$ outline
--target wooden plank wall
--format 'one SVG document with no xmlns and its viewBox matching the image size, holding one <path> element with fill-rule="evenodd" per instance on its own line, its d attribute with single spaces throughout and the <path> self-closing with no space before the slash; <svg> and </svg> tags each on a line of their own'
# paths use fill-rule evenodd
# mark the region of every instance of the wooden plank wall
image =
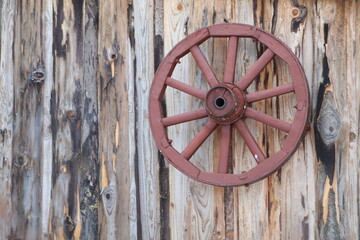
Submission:
<svg viewBox="0 0 360 240">
<path fill-rule="evenodd" d="M 359 239 L 360 149 L 360 29 L 360 2 L 355 0 L 295 0 L 245 1 L 223 0 L 212 1 L 168 0 L 83 0 L 79 1 L 61 0 L 0 0 L 0 223 L 0 239 L 344 239 Z M 267 30 L 285 42 L 293 51 L 303 65 L 310 89 L 311 107 L 309 129 L 297 152 L 281 169 L 268 178 L 246 187 L 223 188 L 206 185 L 189 179 L 168 164 L 158 152 L 149 129 L 148 97 L 153 75 L 164 56 L 176 43 L 200 28 L 223 22 L 251 24 Z M 287 81 L 289 74 L 284 63 L 275 58 L 267 67 L 250 90 L 268 88 Z M 210 171 L 217 168 L 220 132 L 216 131 L 196 154 L 194 163 L 200 168 Z M 224 38 L 205 41 L 201 48 L 217 76 L 221 77 L 226 56 L 227 42 Z M 176 69 L 173 76 L 204 90 L 209 89 L 193 59 L 187 55 Z M 168 91 L 163 103 L 169 116 L 202 106 L 202 102 L 175 91 Z M 255 41 L 241 39 L 237 59 L 237 78 L 246 72 L 263 50 Z M 271 154 L 278 148 L 283 135 L 258 123 L 249 121 L 249 125 L 264 151 Z M 183 149 L 201 127 L 204 121 L 169 128 L 174 148 Z M 276 116 L 289 119 L 292 109 L 291 98 L 283 98 L 259 102 L 256 107 Z M 232 170 L 238 171 L 253 164 L 246 156 L 248 152 L 241 138 L 234 133 L 233 158 Z"/>
</svg>

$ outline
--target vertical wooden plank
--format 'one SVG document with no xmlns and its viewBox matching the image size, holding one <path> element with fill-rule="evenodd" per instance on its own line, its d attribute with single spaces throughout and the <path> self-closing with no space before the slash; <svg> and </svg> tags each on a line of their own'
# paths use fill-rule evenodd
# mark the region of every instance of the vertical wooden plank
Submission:
<svg viewBox="0 0 360 240">
<path fill-rule="evenodd" d="M 299 146 L 297 150 L 285 165 L 281 169 L 276 177 L 270 178 L 272 186 L 271 191 L 274 195 L 270 195 L 271 202 L 279 203 L 277 214 L 279 221 L 275 225 L 281 229 L 273 230 L 273 233 L 280 232 L 281 239 L 287 239 L 296 236 L 300 236 L 305 239 L 314 239 L 314 225 L 315 221 L 314 217 L 315 207 L 314 202 L 316 177 L 314 169 L 316 169 L 316 164 L 312 146 L 311 135 L 307 134 L 306 138 Z M 311 27 L 311 22 L 313 18 L 313 6 L 311 2 L 285 1 L 279 1 L 274 12 L 277 20 L 272 27 L 273 33 L 283 41 L 294 53 L 301 63 L 305 63 L 304 67 L 307 77 L 310 81 L 313 79 L 312 74 L 313 63 L 312 40 L 313 38 L 311 32 L 305 30 Z M 280 115 L 285 119 L 291 118 L 292 108 L 292 98 L 283 97 L 279 99 L 279 105 L 284 107 L 279 108 Z M 280 61 L 275 61 L 279 84 L 286 82 L 290 77 L 290 73 L 286 70 L 286 65 Z M 283 136 L 279 134 L 279 144 Z M 274 239 L 278 238 L 277 234 L 273 235 Z"/>
<path fill-rule="evenodd" d="M 129 138 L 132 139 L 133 129 L 129 129 L 129 109 L 133 103 L 134 96 L 129 95 L 128 91 L 129 81 L 133 81 L 127 77 L 128 71 L 126 65 L 128 61 L 127 49 L 128 49 L 128 1 L 123 0 L 121 1 L 103 1 L 99 2 L 99 40 L 98 44 L 99 64 L 98 90 L 99 104 L 99 148 L 101 171 L 100 177 L 101 199 L 102 206 L 99 210 L 100 234 L 100 239 L 127 239 L 135 234 L 134 232 L 129 232 L 134 230 L 134 216 L 132 213 L 134 208 L 129 205 L 134 203 L 134 177 L 131 172 L 133 168 L 132 164 L 133 158 L 129 160 Z"/>
<path fill-rule="evenodd" d="M 41 233 L 40 229 L 41 203 L 41 169 L 43 149 L 43 145 L 44 115 L 44 82 L 47 81 L 46 76 L 46 69 L 44 69 L 44 32 L 42 15 L 43 13 L 43 1 L 19 1 L 15 3 L 16 9 L 16 14 L 14 30 L 14 88 L 14 110 L 15 114 L 13 150 L 14 148 L 12 171 L 12 196 L 11 200 L 14 204 L 12 210 L 13 215 L 12 220 L 12 238 L 39 239 Z"/>
<path fill-rule="evenodd" d="M 169 170 L 170 207 L 170 239 L 190 239 L 190 232 L 195 230 L 191 229 L 191 211 L 192 205 L 189 201 L 189 184 L 187 179 L 180 173 L 171 166 L 170 165 Z M 166 53 L 170 51 L 172 47 L 186 36 L 187 32 L 188 16 L 190 11 L 189 2 L 165 1 L 164 4 L 164 19 L 168 19 L 168 23 L 164 25 L 164 52 Z M 184 106 L 188 105 L 188 99 L 179 99 L 179 97 L 175 98 L 171 93 L 166 93 L 167 115 L 170 116 L 176 114 L 176 110 L 183 112 L 185 112 Z M 188 138 L 185 132 L 187 132 L 182 123 L 175 131 L 180 133 L 178 134 L 170 136 L 175 140 L 172 144 L 175 148 L 178 147 L 182 150 L 187 146 L 183 142 Z M 186 58 L 181 59 L 182 64 L 177 66 L 173 74 L 174 77 L 180 80 L 187 79 L 186 75 L 184 76 L 183 72 L 188 72 L 188 59 Z M 167 134 L 172 134 L 171 130 L 169 129 Z"/>
<path fill-rule="evenodd" d="M 140 207 L 139 197 L 138 178 L 138 161 L 137 154 L 136 123 L 136 111 L 135 82 L 135 66 L 134 62 L 135 58 L 134 45 L 135 44 L 134 37 L 133 14 L 132 16 L 133 9 L 132 5 L 133 4 L 129 3 L 128 10 L 128 23 L 127 56 L 127 92 L 129 99 L 128 103 L 129 111 L 129 120 L 128 124 L 129 132 L 129 147 L 128 151 L 129 157 L 129 177 L 130 181 L 129 210 L 129 215 L 130 239 L 141 239 L 141 218 L 139 213 Z"/>
<path fill-rule="evenodd" d="M 1 205 L 0 210 L 0 239 L 7 239 L 11 233 L 12 204 L 11 197 L 11 174 L 13 151 L 13 115 L 14 84 L 13 81 L 14 71 L 13 62 L 13 58 L 14 22 L 15 2 L 2 0 L 0 3 L 0 17 L 1 21 L 0 26 L 0 189 L 1 193 L 0 198 Z"/>
<path fill-rule="evenodd" d="M 81 127 L 81 154 L 79 190 L 81 219 L 81 239 L 99 239 L 98 228 L 98 213 L 100 189 L 99 188 L 99 170 L 100 166 L 99 162 L 98 137 L 98 100 L 97 95 L 98 91 L 97 87 L 98 53 L 98 26 L 99 8 L 97 0 L 85 0 L 83 5 L 84 9 L 80 9 L 83 13 L 82 25 L 83 37 L 83 57 L 82 61 L 83 79 L 82 105 L 83 109 L 83 121 Z"/>
<path fill-rule="evenodd" d="M 51 204 L 52 178 L 53 156 L 53 138 L 51 112 L 51 95 L 54 81 L 53 74 L 53 60 L 54 58 L 52 49 L 46 49 L 44 52 L 44 68 L 46 71 L 46 80 L 43 85 L 43 131 L 42 129 L 43 136 L 42 147 L 41 178 L 41 214 L 40 218 L 41 224 L 39 231 L 41 232 L 41 238 L 47 238 L 51 236 L 49 232 L 50 232 Z M 44 1 L 42 18 L 44 33 L 44 46 L 51 46 L 53 43 L 53 5 L 52 1 Z"/>
<path fill-rule="evenodd" d="M 338 236 L 342 239 L 359 239 L 359 218 L 358 199 L 359 191 L 358 172 L 353 170 L 359 168 L 359 160 L 357 156 L 358 146 L 352 136 L 358 132 L 359 112 L 359 86 L 356 81 L 356 63 L 357 65 L 356 51 L 354 51 L 359 45 L 356 41 L 356 32 L 357 28 L 356 15 L 357 10 L 355 1 L 343 2 L 333 1 L 330 9 L 324 8 L 324 34 L 326 43 L 324 56 L 327 58 L 328 67 L 327 76 L 331 85 L 325 88 L 332 92 L 334 103 L 330 106 L 337 110 L 340 115 L 340 120 L 341 130 L 338 137 L 332 144 L 332 148 L 333 162 L 321 160 L 325 168 L 326 180 L 323 193 L 323 224 L 321 227 L 321 237 L 327 237 Z M 329 131 L 337 131 L 336 125 L 329 125 Z M 329 169 L 334 171 L 329 173 Z"/>
<path fill-rule="evenodd" d="M 159 153 L 159 191 L 160 203 L 159 207 L 160 211 L 160 220 L 161 224 L 160 229 L 160 239 L 170 239 L 170 225 L 169 216 L 170 204 L 169 181 L 169 166 L 168 162 L 163 155 Z M 154 71 L 156 71 L 164 57 L 164 21 L 165 23 L 164 14 L 164 0 L 155 0 L 154 3 L 155 8 L 154 9 Z M 166 102 L 163 98 L 162 104 L 166 107 Z"/>
<path fill-rule="evenodd" d="M 268 198 L 268 180 L 266 179 L 252 185 L 238 188 L 234 188 L 234 206 L 235 222 L 234 239 L 268 239 L 268 208 L 267 204 Z M 233 21 L 257 26 L 265 30 L 269 31 L 269 26 L 264 26 L 262 21 L 258 19 L 268 18 L 262 14 L 266 13 L 271 13 L 273 9 L 270 4 L 263 5 L 258 1 L 248 2 L 235 2 L 235 13 Z M 238 68 L 236 80 L 243 76 L 256 60 L 259 54 L 256 43 L 249 39 L 240 39 L 238 49 L 237 64 Z M 241 138 L 235 130 L 235 140 L 233 158 L 234 172 L 239 173 L 256 165 L 251 154 Z M 259 145 L 263 150 L 266 149 L 262 140 L 265 130 L 262 125 L 252 121 L 247 121 L 249 128 L 253 134 Z M 261 75 L 256 85 L 254 84 L 249 88 L 249 92 L 252 92 L 264 85 L 264 75 Z M 259 110 L 264 111 L 265 107 L 263 103 L 257 103 L 256 106 Z"/>
<path fill-rule="evenodd" d="M 217 223 L 215 223 L 217 217 L 223 218 L 221 205 L 215 206 L 214 187 L 197 182 L 190 179 L 170 166 L 169 176 L 170 180 L 170 219 L 171 239 L 209 239 L 217 237 L 217 231 L 222 231 L 216 225 L 224 221 L 219 219 Z M 214 12 L 214 3 L 207 1 L 166 1 L 164 7 L 164 19 L 168 19 L 167 23 L 164 27 L 164 38 L 165 48 L 164 52 L 168 52 L 178 42 L 194 31 L 212 24 L 216 16 Z M 190 55 L 181 58 L 181 64 L 177 65 L 172 76 L 176 79 L 197 87 L 206 91 L 209 88 L 194 60 Z M 196 109 L 204 105 L 201 101 L 193 99 L 185 94 L 180 93 L 169 89 L 166 94 L 167 112 L 169 116 Z M 179 151 L 183 150 L 204 123 L 204 120 L 178 125 L 169 129 L 169 134 L 173 141 L 173 146 Z M 195 154 L 190 161 L 205 171 L 213 171 L 213 154 L 212 150 L 213 136 L 210 136 L 202 146 Z M 214 56 L 213 41 L 211 40 L 200 46 L 203 53 L 210 63 Z M 222 198 L 221 193 L 218 193 L 219 198 Z M 217 203 L 221 202 L 218 198 Z"/>
<path fill-rule="evenodd" d="M 343 38 L 346 50 L 341 53 L 337 51 L 336 62 L 340 55 L 344 56 L 344 65 L 347 67 L 343 69 L 344 73 L 340 75 L 339 67 L 335 61 L 329 63 L 330 69 L 334 69 L 334 74 L 337 73 L 333 78 L 338 80 L 334 87 L 337 91 L 335 97 L 338 102 L 339 109 L 342 116 L 342 131 L 336 149 L 339 163 L 338 172 L 338 197 L 337 201 L 339 205 L 340 228 L 341 237 L 344 239 L 360 239 L 359 224 L 359 171 L 354 171 L 359 169 L 360 165 L 359 150 L 359 142 L 355 141 L 354 134 L 358 136 L 359 132 L 360 112 L 360 98 L 359 69 L 357 69 L 360 60 L 358 50 L 360 49 L 359 38 L 359 9 L 360 5 L 358 1 L 348 1 L 344 3 L 344 10 L 339 7 L 337 11 L 344 11 L 344 23 L 347 27 L 344 29 Z M 335 59 L 335 55 L 331 58 L 330 51 L 331 47 L 336 47 L 340 50 L 339 46 L 334 42 L 328 46 L 329 48 L 329 60 Z M 341 29 L 339 21 L 338 29 Z M 345 84 L 341 81 L 345 79 Z M 329 35 L 330 40 L 332 35 Z"/>
<path fill-rule="evenodd" d="M 314 122 L 316 151 L 320 164 L 318 179 L 318 193 L 320 200 L 318 204 L 319 217 L 319 237 L 325 239 L 341 239 L 342 224 L 339 217 L 339 180 L 338 182 L 339 169 L 342 169 L 343 165 L 339 158 L 337 145 L 341 143 L 335 137 L 330 141 L 324 141 L 325 132 L 320 130 L 324 130 L 329 133 L 331 128 L 336 126 L 328 126 L 324 120 L 328 114 L 326 112 L 327 106 L 333 109 L 332 118 L 332 122 L 337 124 L 336 128 L 337 132 L 343 123 L 343 112 L 336 107 L 337 95 L 343 91 L 338 92 L 338 87 L 343 88 L 338 85 L 345 74 L 346 65 L 345 61 L 346 57 L 336 49 L 334 52 L 329 50 L 329 46 L 334 47 L 335 39 L 337 47 L 346 48 L 344 37 L 346 38 L 344 31 L 336 22 L 344 25 L 344 4 L 334 1 L 326 2 L 321 2 L 317 10 L 321 13 L 319 21 L 320 31 L 319 38 L 323 41 L 320 58 L 322 59 L 321 68 L 322 74 L 320 80 L 319 89 L 317 95 L 316 113 Z M 336 58 L 336 64 L 333 63 Z"/>
<path fill-rule="evenodd" d="M 83 154 L 87 157 L 84 153 L 82 147 L 84 116 L 88 116 L 84 112 L 84 102 L 83 95 L 85 90 L 83 62 L 84 55 L 83 50 L 84 45 L 83 28 L 83 13 L 84 1 L 60 1 L 54 0 L 54 9 L 54 87 L 51 97 L 51 103 L 52 125 L 54 140 L 54 156 L 52 180 L 53 185 L 52 194 L 52 210 L 51 229 L 53 238 L 65 238 L 80 239 L 82 229 L 81 220 L 80 193 L 87 186 L 81 185 L 82 181 L 82 173 L 86 171 L 86 167 L 83 167 Z"/>
<path fill-rule="evenodd" d="M 233 215 L 226 211 L 227 204 L 233 207 L 233 203 L 231 195 L 227 192 L 232 188 L 214 187 L 214 207 L 213 212 L 214 224 L 212 232 L 212 239 L 225 239 L 233 233 L 232 221 Z M 221 81 L 225 81 L 223 79 L 228 48 L 228 38 L 217 38 L 213 40 L 212 52 L 214 57 L 212 59 L 211 64 L 215 73 Z M 227 8 L 231 5 L 230 1 L 223 0 L 225 1 L 214 1 L 213 10 L 208 14 L 211 14 L 211 22 L 207 25 L 222 23 L 231 17 Z M 218 128 L 214 134 L 213 143 L 213 169 L 210 170 L 218 173 L 218 166 L 221 147 L 221 128 Z M 234 48 L 233 51 L 237 51 Z"/>
<path fill-rule="evenodd" d="M 137 112 L 136 118 L 137 122 L 137 147 L 139 179 L 139 188 L 141 207 L 139 210 L 141 215 L 141 222 L 142 238 L 147 239 L 158 239 L 160 236 L 160 208 L 159 201 L 160 197 L 159 192 L 159 166 L 158 153 L 150 131 L 148 115 L 148 96 L 154 72 L 154 1 L 151 1 L 133 0 L 134 13 L 133 11 L 134 23 L 135 55 L 135 80 Z"/>
</svg>

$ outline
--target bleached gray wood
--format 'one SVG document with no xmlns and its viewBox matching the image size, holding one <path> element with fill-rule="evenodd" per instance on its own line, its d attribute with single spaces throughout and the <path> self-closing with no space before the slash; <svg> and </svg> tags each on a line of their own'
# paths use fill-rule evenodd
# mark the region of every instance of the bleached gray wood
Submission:
<svg viewBox="0 0 360 240">
<path fill-rule="evenodd" d="M 43 85 L 44 89 L 43 102 L 44 102 L 43 111 L 43 132 L 41 174 L 41 214 L 40 218 L 41 226 L 39 230 L 41 233 L 41 238 L 45 238 L 49 236 L 51 230 L 49 226 L 49 222 L 51 217 L 51 202 L 52 180 L 53 154 L 53 145 L 51 115 L 51 94 L 53 87 L 53 59 L 54 57 L 52 51 L 47 50 L 44 54 L 44 68 L 46 72 L 46 80 Z M 44 31 L 44 42 L 45 46 L 49 46 L 53 44 L 53 5 L 51 1 L 46 1 L 44 5 L 43 17 Z"/>
<path fill-rule="evenodd" d="M 159 192 L 159 174 L 158 151 L 151 135 L 148 119 L 148 98 L 151 84 L 154 73 L 154 5 L 153 1 L 134 0 L 133 3 L 134 10 L 133 15 L 135 46 L 134 44 L 135 59 L 135 73 L 134 78 L 136 90 L 136 118 L 137 122 L 136 135 L 137 154 L 138 158 L 137 160 L 139 175 L 139 185 L 138 183 L 139 193 L 140 209 L 142 237 L 145 239 L 159 239 L 160 235 L 160 209 L 159 201 L 160 197 Z"/>
<path fill-rule="evenodd" d="M 13 29 L 14 29 L 15 2 L 11 0 L 2 0 L 0 3 L 0 17 L 1 21 L 0 26 L 0 193 L 1 191 L 0 198 L 1 203 L 0 212 L 0 238 L 5 239 L 10 235 L 11 229 L 12 205 L 14 204 L 11 200 L 11 183 L 12 185 L 11 173 L 13 153 L 13 105 L 13 97 L 14 85 L 13 78 L 14 74 L 13 59 L 13 52 L 12 47 L 14 39 Z"/>
</svg>

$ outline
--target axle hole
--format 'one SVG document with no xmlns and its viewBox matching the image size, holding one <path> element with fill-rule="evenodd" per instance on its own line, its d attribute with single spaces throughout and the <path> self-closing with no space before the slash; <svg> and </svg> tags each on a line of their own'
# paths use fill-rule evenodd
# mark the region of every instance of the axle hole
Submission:
<svg viewBox="0 0 360 240">
<path fill-rule="evenodd" d="M 222 97 L 219 97 L 215 99 L 215 106 L 218 108 L 224 108 L 226 104 L 226 100 Z"/>
</svg>

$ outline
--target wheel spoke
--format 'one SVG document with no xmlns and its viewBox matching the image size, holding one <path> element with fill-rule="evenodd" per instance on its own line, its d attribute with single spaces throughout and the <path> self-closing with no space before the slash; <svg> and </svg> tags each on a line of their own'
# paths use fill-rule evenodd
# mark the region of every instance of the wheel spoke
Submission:
<svg viewBox="0 0 360 240">
<path fill-rule="evenodd" d="M 203 118 L 208 116 L 207 112 L 205 108 L 201 108 L 196 110 L 168 117 L 162 119 L 162 120 L 164 127 L 166 127 L 182 123 L 186 122 Z"/>
<path fill-rule="evenodd" d="M 247 108 L 245 112 L 245 117 L 250 118 L 263 123 L 267 125 L 275 128 L 287 133 L 290 131 L 291 125 L 290 123 L 284 121 L 271 116 L 263 113 L 259 112 L 252 108 Z"/>
<path fill-rule="evenodd" d="M 247 102 L 250 103 L 273 97 L 292 92 L 294 92 L 294 87 L 293 83 L 290 83 L 283 85 L 268 89 L 252 93 L 246 95 Z"/>
<path fill-rule="evenodd" d="M 225 68 L 224 73 L 224 82 L 228 82 L 232 83 L 234 82 L 235 70 L 237 53 L 238 45 L 238 37 L 234 36 L 233 36 L 229 38 L 229 40 L 227 50 L 227 55 Z"/>
<path fill-rule="evenodd" d="M 206 92 L 203 91 L 185 83 L 179 81 L 169 77 L 166 80 L 166 85 L 167 85 L 181 91 L 186 93 L 197 98 L 204 100 L 206 96 Z"/>
<path fill-rule="evenodd" d="M 271 61 L 275 54 L 268 48 L 262 55 L 247 72 L 239 81 L 237 84 L 240 89 L 244 91 L 245 90 L 249 87 L 249 86 L 254 80 L 259 73 L 265 68 L 267 64 Z"/>
<path fill-rule="evenodd" d="M 200 131 L 190 143 L 182 152 L 181 154 L 185 159 L 189 160 L 197 150 L 204 142 L 208 137 L 216 128 L 219 125 L 210 119 L 208 121 L 203 127 Z"/>
<path fill-rule="evenodd" d="M 262 151 L 254 138 L 251 133 L 247 126 L 243 120 L 238 120 L 235 124 L 235 126 L 243 139 L 244 139 L 245 143 L 249 149 L 253 156 L 256 162 L 259 163 L 265 160 L 265 157 Z"/>
<path fill-rule="evenodd" d="M 219 161 L 218 166 L 218 172 L 221 173 L 227 173 L 230 156 L 231 144 L 231 137 L 232 129 L 231 125 L 222 125 L 221 128 L 221 145 Z"/>
<path fill-rule="evenodd" d="M 215 85 L 219 84 L 219 82 L 216 77 L 214 73 L 203 54 L 200 49 L 198 45 L 194 45 L 190 50 L 194 58 L 205 77 L 210 86 L 210 87 L 214 87 Z"/>
</svg>

